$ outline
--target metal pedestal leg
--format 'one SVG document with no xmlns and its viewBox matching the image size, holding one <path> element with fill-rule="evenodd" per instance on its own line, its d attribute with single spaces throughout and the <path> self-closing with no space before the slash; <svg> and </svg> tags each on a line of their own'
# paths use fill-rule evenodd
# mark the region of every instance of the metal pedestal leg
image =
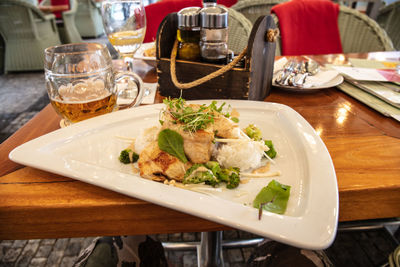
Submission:
<svg viewBox="0 0 400 267">
<path fill-rule="evenodd" d="M 219 266 L 224 266 L 223 258 L 222 253 L 222 248 L 237 248 L 252 247 L 257 245 L 265 240 L 265 238 L 256 238 L 244 240 L 239 240 L 223 241 L 222 238 L 223 231 L 216 232 L 201 232 L 201 242 L 163 242 L 162 244 L 165 250 L 171 250 L 169 251 L 180 250 L 197 250 L 198 267 Z"/>
<path fill-rule="evenodd" d="M 223 267 L 224 265 L 223 257 L 222 252 L 222 237 L 223 231 L 218 231 L 216 232 L 201 232 L 201 242 L 197 252 L 198 256 L 198 266 L 205 267 Z"/>
</svg>

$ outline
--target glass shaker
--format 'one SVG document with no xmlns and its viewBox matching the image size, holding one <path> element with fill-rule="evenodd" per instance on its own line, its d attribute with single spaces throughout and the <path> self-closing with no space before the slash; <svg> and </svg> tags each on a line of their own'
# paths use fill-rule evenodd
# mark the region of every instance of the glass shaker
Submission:
<svg viewBox="0 0 400 267">
<path fill-rule="evenodd" d="M 199 12 L 201 8 L 197 7 L 189 7 L 181 10 L 177 13 L 178 23 L 177 38 L 179 42 L 178 53 L 178 58 L 188 60 L 200 60 L 200 48 L 199 44 L 200 38 L 200 33 Z"/>
<path fill-rule="evenodd" d="M 209 6 L 201 9 L 200 14 L 201 27 L 200 46 L 200 50 L 202 59 L 207 62 L 223 64 L 226 63 L 226 59 L 228 54 L 228 11 L 225 7 L 219 6 Z"/>
</svg>

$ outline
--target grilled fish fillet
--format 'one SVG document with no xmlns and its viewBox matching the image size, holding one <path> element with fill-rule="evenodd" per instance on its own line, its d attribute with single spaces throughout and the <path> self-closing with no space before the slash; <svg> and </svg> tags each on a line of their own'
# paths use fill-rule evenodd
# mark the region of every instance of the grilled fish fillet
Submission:
<svg viewBox="0 0 400 267">
<path fill-rule="evenodd" d="M 165 121 L 162 128 L 164 129 L 168 128 L 177 132 L 181 135 L 183 139 L 183 143 L 184 151 L 189 160 L 193 163 L 205 163 L 209 161 L 211 157 L 212 152 L 214 135 L 212 131 L 199 130 L 194 133 L 191 133 L 183 130 L 180 124 L 175 124 L 170 121 Z"/>
<path fill-rule="evenodd" d="M 217 136 L 224 138 L 230 138 L 234 139 L 238 138 L 239 126 L 239 125 L 231 120 L 220 114 L 215 114 L 214 123 L 209 126 L 215 134 Z"/>
<path fill-rule="evenodd" d="M 192 165 L 189 162 L 185 164 L 175 157 L 159 149 L 158 142 L 154 141 L 147 145 L 140 154 L 138 164 L 140 171 L 140 176 L 149 179 L 156 181 L 164 181 L 166 178 L 171 179 L 178 181 L 183 181 L 183 178 L 186 171 Z"/>
</svg>

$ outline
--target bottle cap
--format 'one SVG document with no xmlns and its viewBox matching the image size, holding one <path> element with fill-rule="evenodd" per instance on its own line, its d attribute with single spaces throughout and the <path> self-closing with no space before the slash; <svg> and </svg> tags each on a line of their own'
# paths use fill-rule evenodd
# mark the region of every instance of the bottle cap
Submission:
<svg viewBox="0 0 400 267">
<path fill-rule="evenodd" d="M 188 7 L 183 9 L 182 9 L 177 13 L 178 23 L 178 27 L 198 27 L 200 23 L 199 22 L 199 12 L 201 8 L 199 7 Z"/>
<path fill-rule="evenodd" d="M 211 7 L 206 7 L 202 9 L 201 8 L 200 15 L 201 27 L 206 28 L 227 28 L 228 26 L 228 11 L 225 7 L 219 6 L 215 6 Z"/>
</svg>

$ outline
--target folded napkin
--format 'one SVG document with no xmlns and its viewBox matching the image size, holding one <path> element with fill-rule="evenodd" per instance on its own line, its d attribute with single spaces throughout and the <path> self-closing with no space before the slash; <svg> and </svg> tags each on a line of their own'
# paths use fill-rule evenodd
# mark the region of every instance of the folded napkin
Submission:
<svg viewBox="0 0 400 267">
<path fill-rule="evenodd" d="M 320 70 L 318 73 L 312 76 L 308 76 L 306 79 L 304 85 L 303 83 L 303 88 L 309 88 L 313 87 L 317 88 L 322 86 L 328 83 L 338 76 L 339 74 L 339 72 L 335 70 Z"/>
<path fill-rule="evenodd" d="M 281 41 L 282 47 L 282 55 L 295 55 L 318 54 L 343 53 L 338 25 L 339 4 L 335 4 L 328 0 L 294 0 L 276 5 L 271 9 L 271 13 L 275 13 L 278 17 L 280 26 Z"/>
<path fill-rule="evenodd" d="M 275 60 L 274 65 L 274 74 L 276 74 L 276 73 L 284 68 L 284 66 L 288 61 L 286 57 L 283 57 L 277 60 Z"/>
</svg>

